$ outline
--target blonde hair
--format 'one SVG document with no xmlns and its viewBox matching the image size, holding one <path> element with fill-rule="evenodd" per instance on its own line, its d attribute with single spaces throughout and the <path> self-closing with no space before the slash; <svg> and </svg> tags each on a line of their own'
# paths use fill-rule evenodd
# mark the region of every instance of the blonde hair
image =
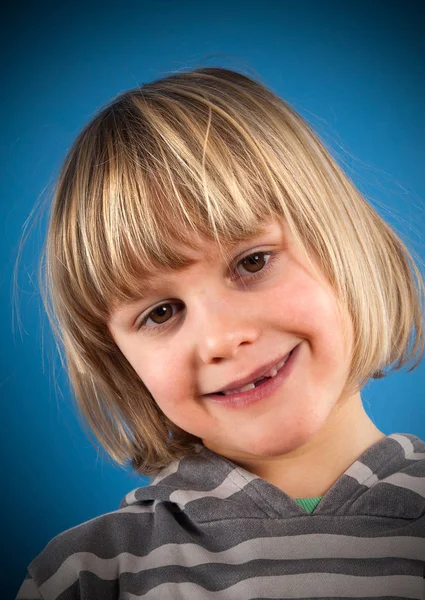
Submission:
<svg viewBox="0 0 425 600">
<path fill-rule="evenodd" d="M 64 358 L 79 407 L 94 435 L 113 459 L 120 464 L 130 461 L 136 472 L 154 474 L 180 456 L 194 452 L 200 440 L 169 422 L 113 340 L 107 325 L 113 307 L 143 291 L 144 278 L 159 268 L 177 269 L 185 264 L 185 257 L 176 252 L 175 239 L 188 245 L 194 233 L 222 242 L 235 242 L 251 236 L 272 216 L 283 217 L 306 259 L 313 258 L 353 320 L 354 338 L 351 368 L 347 386 L 360 389 L 368 379 L 383 377 L 388 366 L 396 370 L 417 357 L 411 371 L 418 365 L 424 353 L 424 328 L 421 298 L 425 289 L 423 278 L 403 242 L 362 196 L 305 121 L 287 103 L 257 81 L 242 74 L 221 68 L 205 68 L 173 74 L 119 95 L 97 114 L 78 136 L 64 163 L 54 197 L 41 269 L 46 308 Z"/>
</svg>

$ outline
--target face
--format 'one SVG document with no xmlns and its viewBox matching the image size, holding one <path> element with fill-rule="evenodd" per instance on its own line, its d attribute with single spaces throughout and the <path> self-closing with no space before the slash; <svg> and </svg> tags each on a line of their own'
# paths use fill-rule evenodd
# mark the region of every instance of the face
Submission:
<svg viewBox="0 0 425 600">
<path fill-rule="evenodd" d="M 186 254 L 196 261 L 182 272 L 160 273 L 144 298 L 134 303 L 118 307 L 111 316 L 109 328 L 117 344 L 166 416 L 179 427 L 202 439 L 207 447 L 230 459 L 279 456 L 301 447 L 322 429 L 337 405 L 346 398 L 345 386 L 351 358 L 352 328 L 342 318 L 335 295 L 325 279 L 314 274 L 301 259 L 284 221 L 275 220 L 259 235 L 231 249 L 230 260 L 222 260 L 214 242 L 205 241 L 201 251 L 185 250 Z M 289 375 L 274 391 L 255 402 L 235 406 L 215 401 L 210 394 L 239 380 L 265 365 L 277 362 L 298 344 L 298 352 Z M 344 341 L 344 326 L 348 334 Z"/>
</svg>

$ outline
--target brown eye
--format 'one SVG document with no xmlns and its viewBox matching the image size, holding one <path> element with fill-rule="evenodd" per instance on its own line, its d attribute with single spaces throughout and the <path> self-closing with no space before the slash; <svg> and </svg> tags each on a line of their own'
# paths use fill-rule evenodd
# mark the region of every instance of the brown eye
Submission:
<svg viewBox="0 0 425 600">
<path fill-rule="evenodd" d="M 162 324 L 166 321 L 173 316 L 173 311 L 170 304 L 165 304 L 158 306 L 149 314 L 148 318 L 158 325 Z"/>
<path fill-rule="evenodd" d="M 155 330 L 167 325 L 179 310 L 180 303 L 174 302 L 168 302 L 157 306 L 143 319 L 137 327 L 138 330 Z"/>
<path fill-rule="evenodd" d="M 266 265 L 268 261 L 265 260 L 265 256 L 271 254 L 268 252 L 257 252 L 247 256 L 241 260 L 239 264 L 243 265 L 244 269 L 249 273 L 255 274 L 263 269 Z"/>
</svg>

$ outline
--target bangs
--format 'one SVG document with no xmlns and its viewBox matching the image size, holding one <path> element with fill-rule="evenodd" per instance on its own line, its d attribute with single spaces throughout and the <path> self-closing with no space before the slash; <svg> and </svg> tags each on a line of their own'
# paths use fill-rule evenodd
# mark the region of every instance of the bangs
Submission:
<svg viewBox="0 0 425 600">
<path fill-rule="evenodd" d="M 105 110 L 81 136 L 78 155 L 72 156 L 68 173 L 80 173 L 79 179 L 67 183 L 65 176 L 62 186 L 70 186 L 70 192 L 62 195 L 72 199 L 62 221 L 75 226 L 68 230 L 64 246 L 71 250 L 65 261 L 75 279 L 71 284 L 82 285 L 100 311 L 110 310 L 116 303 L 133 300 L 143 289 L 145 279 L 153 276 L 159 267 L 168 270 L 179 270 L 189 263 L 184 252 L 177 250 L 177 245 L 193 249 L 201 248 L 204 240 L 215 240 L 221 252 L 225 244 L 233 244 L 253 236 L 279 211 L 273 208 L 273 189 L 266 177 L 262 158 L 249 135 L 228 115 L 202 101 L 193 99 L 190 115 L 176 104 L 172 113 L 156 98 L 154 107 L 144 96 L 127 94 Z"/>
</svg>

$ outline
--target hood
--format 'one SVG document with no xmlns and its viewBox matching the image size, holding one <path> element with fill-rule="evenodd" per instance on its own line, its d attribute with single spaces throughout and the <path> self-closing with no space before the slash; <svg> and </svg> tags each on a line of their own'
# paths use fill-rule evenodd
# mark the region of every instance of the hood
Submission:
<svg viewBox="0 0 425 600">
<path fill-rule="evenodd" d="M 154 510 L 156 503 L 165 501 L 174 505 L 172 510 L 185 512 L 191 519 L 200 522 L 229 518 L 266 518 L 306 516 L 304 509 L 282 490 L 200 445 L 198 454 L 182 458 L 164 469 L 146 486 L 137 488 L 127 494 L 120 504 L 120 509 L 136 505 L 145 505 L 147 510 Z M 360 515 L 389 517 L 415 520 L 425 515 L 425 443 L 415 435 L 394 433 L 384 438 L 366 450 L 338 479 L 323 497 L 311 516 L 320 515 Z"/>
</svg>

